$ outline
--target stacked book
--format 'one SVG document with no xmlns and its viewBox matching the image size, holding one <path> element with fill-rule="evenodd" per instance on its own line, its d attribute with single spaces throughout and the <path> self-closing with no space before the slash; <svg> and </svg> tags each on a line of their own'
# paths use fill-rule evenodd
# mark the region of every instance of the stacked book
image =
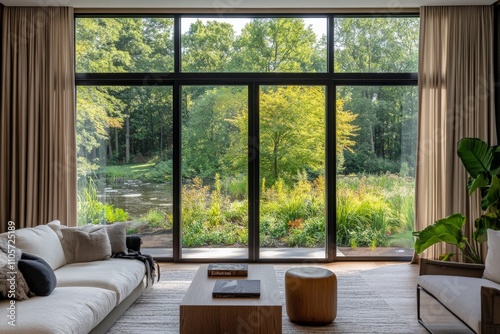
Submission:
<svg viewBox="0 0 500 334">
<path fill-rule="evenodd" d="M 245 298 L 260 297 L 260 280 L 238 279 L 221 279 L 216 280 L 212 294 L 212 298 Z M 248 264 L 224 263 L 219 264 L 208 264 L 207 276 L 237 276 L 248 277 Z"/>
<path fill-rule="evenodd" d="M 221 263 L 219 264 L 209 264 L 207 272 L 208 276 L 248 276 L 248 264 L 228 263 Z"/>
</svg>

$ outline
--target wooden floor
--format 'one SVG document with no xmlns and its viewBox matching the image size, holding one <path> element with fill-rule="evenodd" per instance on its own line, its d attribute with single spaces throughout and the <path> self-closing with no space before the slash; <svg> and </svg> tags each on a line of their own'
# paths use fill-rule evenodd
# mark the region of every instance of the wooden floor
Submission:
<svg viewBox="0 0 500 334">
<path fill-rule="evenodd" d="M 414 333 L 420 333 L 424 334 L 428 332 L 418 323 L 416 313 L 416 279 L 418 275 L 418 265 L 412 265 L 408 263 L 396 262 L 335 262 L 337 263 L 321 264 L 302 263 L 290 264 L 274 264 L 275 269 L 279 269 L 286 270 L 292 267 L 303 266 L 319 266 L 327 268 L 334 272 L 358 271 L 364 279 L 377 294 L 383 298 L 390 307 L 394 309 L 405 322 L 409 324 Z M 161 263 L 161 267 L 178 270 L 186 269 L 187 270 L 197 268 L 200 264 Z"/>
</svg>

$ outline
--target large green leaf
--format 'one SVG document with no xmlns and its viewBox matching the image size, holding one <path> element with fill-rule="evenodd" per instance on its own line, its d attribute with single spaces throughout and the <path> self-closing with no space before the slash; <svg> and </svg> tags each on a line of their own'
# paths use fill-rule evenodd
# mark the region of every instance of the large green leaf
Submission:
<svg viewBox="0 0 500 334">
<path fill-rule="evenodd" d="M 487 193 L 486 196 L 483 197 L 481 202 L 482 210 L 485 211 L 492 205 L 493 205 L 497 204 L 500 197 L 500 182 L 497 176 L 493 175 L 492 177 L 492 181 Z"/>
<path fill-rule="evenodd" d="M 473 178 L 477 178 L 480 173 L 490 173 L 490 169 L 493 158 L 493 154 L 492 150 L 489 145 L 480 139 L 476 138 L 463 138 L 458 142 L 457 152 L 463 163 L 467 171 Z"/>
<path fill-rule="evenodd" d="M 445 242 L 460 247 L 463 239 L 462 227 L 465 222 L 465 217 L 461 214 L 454 214 L 437 221 L 432 225 L 427 226 L 424 230 L 413 234 L 418 237 L 415 243 L 415 251 L 419 254 L 429 247 L 440 242 Z"/>
<path fill-rule="evenodd" d="M 469 191 L 468 193 L 470 197 L 473 193 L 476 189 L 486 187 L 488 186 L 490 181 L 487 177 L 488 177 L 487 173 L 480 173 L 475 179 L 471 177 L 469 179 L 468 185 Z"/>
</svg>

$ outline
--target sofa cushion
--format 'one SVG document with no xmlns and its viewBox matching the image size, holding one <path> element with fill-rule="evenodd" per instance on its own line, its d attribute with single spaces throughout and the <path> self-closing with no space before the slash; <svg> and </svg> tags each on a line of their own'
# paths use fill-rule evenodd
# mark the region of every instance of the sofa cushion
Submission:
<svg viewBox="0 0 500 334">
<path fill-rule="evenodd" d="M 116 294 L 110 290 L 91 287 L 67 287 L 61 288 L 57 287 L 49 297 L 40 297 L 36 296 L 24 301 L 15 304 L 16 310 L 16 327 L 7 324 L 9 301 L 4 301 L 0 302 L 0 333 L 5 334 L 87 334 L 107 316 L 112 311 L 116 304 Z"/>
<path fill-rule="evenodd" d="M 48 296 L 55 289 L 57 282 L 56 277 L 51 267 L 42 259 L 36 256 L 24 252 L 18 264 L 19 269 L 23 275 L 30 289 L 35 295 L 42 296 Z"/>
<path fill-rule="evenodd" d="M 478 333 L 480 332 L 481 324 L 481 286 L 491 287 L 500 289 L 500 284 L 491 281 L 483 278 L 475 278 L 455 276 L 431 275 L 423 275 L 418 277 L 417 283 L 440 301 L 451 311 Z"/>
<path fill-rule="evenodd" d="M 107 261 L 100 261 L 70 264 L 56 270 L 55 273 L 58 283 L 58 287 L 77 286 L 83 286 L 104 288 L 113 291 L 117 294 L 117 304 L 127 297 L 139 284 L 145 276 L 146 272 L 144 263 L 134 259 L 120 259 L 112 258 Z"/>
<path fill-rule="evenodd" d="M 72 263 L 96 261 L 108 259 L 111 255 L 111 247 L 108 235 L 106 229 L 100 229 L 92 231 L 87 231 L 77 228 L 67 228 L 61 230 L 63 236 L 62 243 L 64 246 L 64 251 L 66 255 L 67 263 Z"/>
<path fill-rule="evenodd" d="M 54 270 L 66 264 L 65 254 L 56 233 L 49 227 L 45 225 L 41 225 L 31 228 L 24 228 L 16 230 L 16 246 L 24 252 L 35 255 L 45 260 L 51 267 Z"/>
<path fill-rule="evenodd" d="M 500 283 L 500 231 L 495 231 L 491 229 L 487 230 L 488 249 L 485 264 L 485 268 L 483 278 L 491 280 L 497 283 Z"/>
</svg>

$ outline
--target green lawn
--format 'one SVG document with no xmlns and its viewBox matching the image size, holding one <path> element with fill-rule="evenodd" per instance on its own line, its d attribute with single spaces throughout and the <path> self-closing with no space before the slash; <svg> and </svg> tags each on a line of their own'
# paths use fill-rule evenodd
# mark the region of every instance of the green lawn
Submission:
<svg viewBox="0 0 500 334">
<path fill-rule="evenodd" d="M 158 163 L 151 162 L 140 164 L 108 165 L 98 170 L 98 174 L 103 174 L 105 177 L 108 184 L 116 181 L 122 181 L 126 179 L 139 180 L 146 182 L 155 182 L 160 183 L 172 180 L 171 179 L 172 169 L 172 165 L 171 161 L 162 161 Z"/>
</svg>

